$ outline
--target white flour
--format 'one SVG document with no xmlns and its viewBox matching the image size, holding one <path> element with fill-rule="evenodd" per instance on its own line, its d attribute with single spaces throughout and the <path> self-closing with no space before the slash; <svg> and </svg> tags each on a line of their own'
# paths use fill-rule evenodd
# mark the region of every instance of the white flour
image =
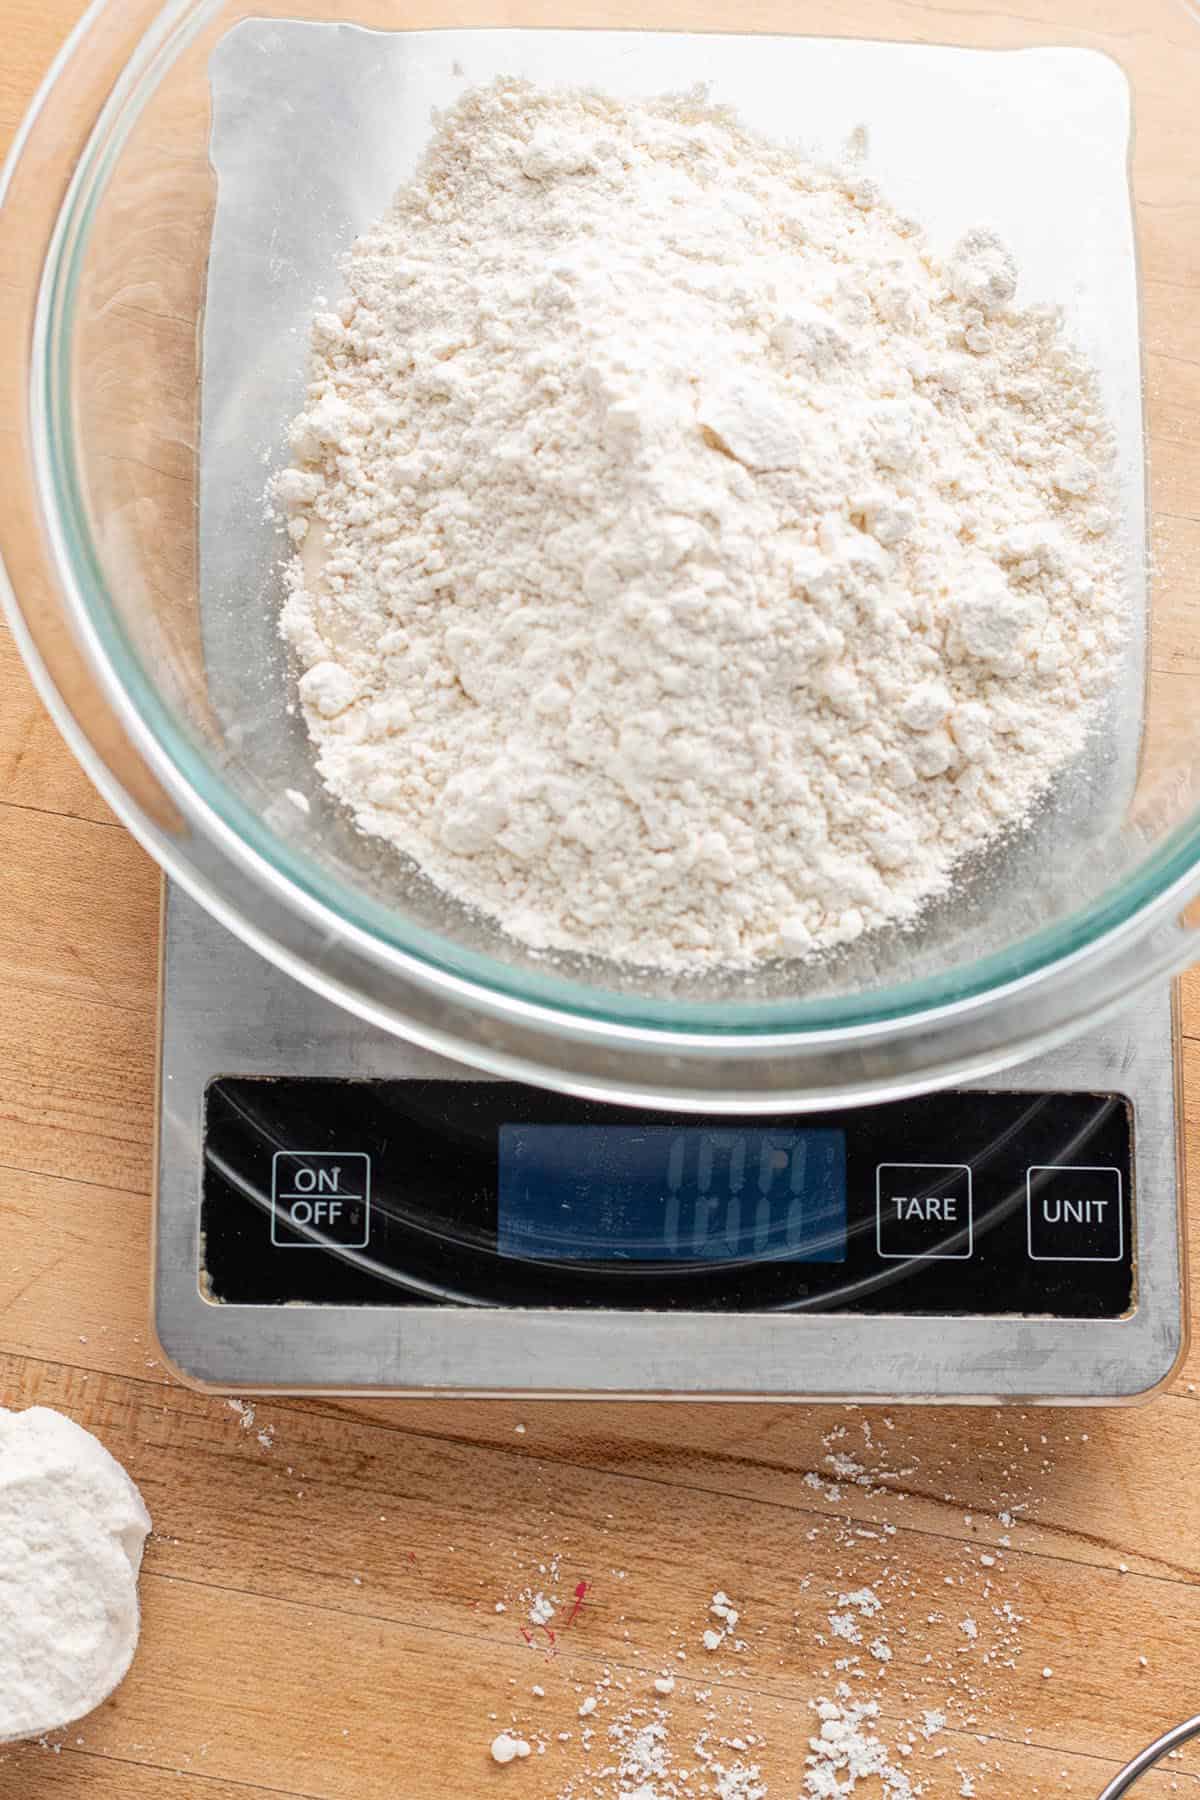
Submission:
<svg viewBox="0 0 1200 1800">
<path fill-rule="evenodd" d="M 1113 676 L 1124 630 L 1110 438 L 1091 369 L 1067 347 L 1054 314 L 1017 308 L 1012 258 L 987 231 L 971 232 L 945 267 L 856 163 L 828 169 L 753 136 L 698 95 L 633 105 L 501 79 L 443 115 L 418 176 L 348 258 L 346 298 L 315 319 L 309 402 L 291 430 L 295 464 L 277 483 L 299 548 L 282 625 L 303 669 L 299 689 L 324 780 L 361 825 L 410 854 L 435 881 L 534 947 L 588 950 L 664 968 L 810 953 L 917 914 L 966 855 L 1024 818 L 1083 740 Z"/>
<path fill-rule="evenodd" d="M 568 1800 L 912 1800 L 970 1792 L 1000 1800 L 1042 1791 L 1025 1758 L 1031 1729 L 1019 1712 L 1062 1624 L 1055 1608 L 1030 1614 L 1041 1588 L 1016 1536 L 1044 1510 L 1040 1484 L 1055 1468 L 1046 1433 L 1015 1407 L 981 1417 L 979 1431 L 931 1442 L 921 1419 L 849 1406 L 830 1416 L 807 1454 L 815 1461 L 778 1557 L 774 1522 L 763 1521 L 759 1593 L 742 1585 L 758 1554 L 725 1547 L 720 1589 L 697 1568 L 661 1588 L 654 1545 L 636 1567 L 613 1566 L 599 1546 L 633 1532 L 644 1551 L 644 1518 L 636 1505 L 604 1513 L 599 1535 L 571 1545 L 557 1490 L 529 1533 L 503 1546 L 514 1567 L 507 1596 L 532 1592 L 531 1576 L 545 1577 L 560 1629 L 548 1644 L 517 1623 L 498 1625 L 498 1638 L 532 1657 L 530 1701 L 498 1655 L 489 1732 L 480 1734 L 480 1759 L 492 1730 L 529 1743 L 532 1762 L 521 1789 Z M 952 1508 L 965 1471 L 978 1510 L 942 1518 L 951 1535 L 931 1540 L 926 1502 Z M 702 1649 L 698 1633 L 715 1617 L 731 1632 L 716 1655 Z M 860 1624 L 858 1641 L 835 1630 L 832 1620 L 850 1615 Z M 572 1620 L 568 1595 L 588 1603 Z M 662 1618 L 655 1607 L 669 1596 L 672 1609 Z M 584 1694 L 596 1705 L 579 1717 Z"/>
<path fill-rule="evenodd" d="M 509 1733 L 505 1732 L 496 1736 L 491 1745 L 491 1757 L 497 1764 L 508 1764 L 514 1760 L 527 1758 L 532 1751 L 528 1742 Z"/>
<path fill-rule="evenodd" d="M 97 1440 L 66 1417 L 37 1406 L 17 1413 L 0 1409 L 0 1742 L 43 1735 L 83 1717 L 111 1693 L 129 1669 L 139 1635 L 137 1580 L 150 1519 L 134 1483 Z"/>
</svg>

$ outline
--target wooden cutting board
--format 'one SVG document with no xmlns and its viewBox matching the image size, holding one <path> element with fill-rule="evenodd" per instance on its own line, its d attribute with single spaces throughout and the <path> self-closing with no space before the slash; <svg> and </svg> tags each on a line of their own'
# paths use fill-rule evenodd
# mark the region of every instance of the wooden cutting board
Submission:
<svg viewBox="0 0 1200 1800">
<path fill-rule="evenodd" d="M 697 1768 L 696 1735 L 761 1741 L 719 1756 L 758 1760 L 775 1799 L 801 1792 L 814 1697 L 829 1690 L 840 1595 L 876 1583 L 890 1662 L 860 1651 L 885 1740 L 926 1708 L 947 1710 L 948 1725 L 906 1758 L 928 1796 L 1095 1795 L 1121 1760 L 1200 1704 L 1200 1399 L 1195 1365 L 1146 1410 L 1069 1412 L 273 1401 L 246 1413 L 183 1389 L 163 1368 L 148 1330 L 149 1242 L 158 876 L 60 746 L 5 636 L 0 656 L 0 1401 L 57 1406 L 97 1433 L 139 1481 L 156 1521 L 143 1575 L 144 1637 L 135 1669 L 114 1700 L 56 1744 L 0 1750 L 0 1800 L 246 1800 L 256 1794 L 323 1800 L 405 1800 L 496 1793 L 551 1800 L 575 1777 L 580 1800 L 616 1791 L 595 1773 L 609 1726 L 656 1702 L 652 1676 L 669 1665 L 678 1685 L 665 1704 L 677 1764 Z M 6 140 L 79 7 L 71 0 L 0 0 L 0 140 Z M 1200 981 L 1184 987 L 1184 1076 L 1190 1133 L 1200 1122 Z M 720 1588 L 739 1606 L 741 1648 L 702 1649 L 707 1605 Z M 1144 1784 L 1147 1797 L 1200 1790 L 1200 1755 L 1192 1751 Z M 489 1740 L 511 1722 L 546 1750 L 504 1770 L 489 1760 Z M 1176 430 L 1195 435 L 1195 366 L 1182 357 L 1170 373 Z M 553 1639 L 528 1620 L 537 1593 L 559 1596 Z M 1196 527 L 1185 502 L 1173 512 L 1177 540 Z M 580 1720 L 580 1700 L 598 1692 L 595 1718 Z M 589 1782 L 582 1735 L 596 1730 Z M 1172 51 L 1162 79 L 1184 81 Z"/>
</svg>

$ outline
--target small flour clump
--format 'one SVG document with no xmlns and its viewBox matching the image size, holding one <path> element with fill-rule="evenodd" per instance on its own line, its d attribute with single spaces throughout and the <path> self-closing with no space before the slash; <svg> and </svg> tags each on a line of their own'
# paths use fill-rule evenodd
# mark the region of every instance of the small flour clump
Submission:
<svg viewBox="0 0 1200 1800">
<path fill-rule="evenodd" d="M 490 1747 L 490 1753 L 493 1760 L 502 1765 L 510 1763 L 514 1760 L 527 1758 L 532 1751 L 528 1742 L 507 1732 L 503 1732 L 494 1738 Z"/>
<path fill-rule="evenodd" d="M 1093 725 L 1117 669 L 1126 627 L 1113 446 L 1093 370 L 1067 343 L 1056 312 L 1019 307 L 1014 259 L 993 232 L 974 229 L 943 262 L 854 160 L 829 167 L 753 134 L 700 93 L 632 103 L 503 78 L 442 114 L 418 173 L 347 257 L 344 298 L 316 315 L 307 403 L 291 429 L 293 464 L 275 481 L 296 549 L 281 626 L 301 668 L 299 692 L 323 780 L 365 831 L 392 842 L 441 886 L 534 948 L 585 951 L 668 969 L 808 955 L 916 916 L 966 856 L 1026 819 Z"/>
<path fill-rule="evenodd" d="M 880 1708 L 875 1701 L 854 1701 L 843 1683 L 837 1700 L 823 1699 L 815 1705 L 821 1733 L 810 1739 L 809 1771 L 805 1778 L 804 1792 L 814 1800 L 832 1800 L 854 1793 L 861 1782 L 888 1796 L 890 1800 L 912 1800 L 918 1791 L 907 1772 L 891 1762 L 885 1746 L 875 1733 Z"/>
</svg>

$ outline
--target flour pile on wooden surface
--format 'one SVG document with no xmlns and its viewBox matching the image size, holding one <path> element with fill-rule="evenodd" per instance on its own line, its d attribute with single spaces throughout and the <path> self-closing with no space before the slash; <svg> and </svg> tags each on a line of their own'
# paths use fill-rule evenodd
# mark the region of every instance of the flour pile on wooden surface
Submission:
<svg viewBox="0 0 1200 1800">
<path fill-rule="evenodd" d="M 1025 818 L 1084 740 L 1114 675 L 1125 628 L 1111 441 L 1092 369 L 1068 346 L 1055 313 L 1018 307 L 1013 258 L 988 230 L 971 231 L 944 265 L 854 159 L 830 168 L 754 135 L 700 94 L 631 103 L 501 79 L 441 116 L 418 174 L 347 258 L 345 297 L 316 317 L 308 402 L 291 431 L 295 465 L 277 480 L 297 547 L 282 627 L 301 665 L 300 693 L 323 779 L 365 831 L 391 841 L 439 884 L 526 943 L 668 968 L 810 954 L 919 913 L 965 856 Z"/>
<path fill-rule="evenodd" d="M 17 1413 L 0 1409 L 0 1742 L 44 1735 L 86 1715 L 112 1692 L 129 1669 L 139 1635 L 137 1580 L 150 1519 L 134 1483 L 97 1440 L 65 1416 L 37 1406 Z"/>
</svg>

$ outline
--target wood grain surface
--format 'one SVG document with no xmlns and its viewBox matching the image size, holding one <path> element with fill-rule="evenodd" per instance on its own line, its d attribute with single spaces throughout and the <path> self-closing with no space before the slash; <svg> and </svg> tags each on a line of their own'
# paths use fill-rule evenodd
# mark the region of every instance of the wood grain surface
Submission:
<svg viewBox="0 0 1200 1800">
<path fill-rule="evenodd" d="M 1200 1707 L 1200 1374 L 1195 1355 L 1170 1392 L 1143 1410 L 1072 1412 L 266 1401 L 248 1415 L 182 1388 L 161 1366 L 148 1327 L 158 876 L 60 745 L 4 636 L 0 661 L 0 1402 L 57 1406 L 97 1433 L 141 1485 L 155 1521 L 142 1583 L 145 1633 L 133 1672 L 111 1702 L 59 1740 L 0 1751 L 0 1800 L 247 1800 L 256 1793 L 321 1800 L 401 1800 L 508 1793 L 530 1800 L 616 1795 L 605 1733 L 614 1720 L 655 1704 L 653 1675 L 672 1667 L 678 1688 L 662 1705 L 678 1763 L 698 1769 L 696 1735 L 749 1741 L 774 1800 L 802 1794 L 814 1699 L 837 1678 L 828 1616 L 844 1593 L 876 1583 L 890 1656 L 854 1686 L 880 1703 L 880 1732 L 891 1744 L 925 1708 L 946 1710 L 947 1727 L 903 1757 L 926 1796 L 1092 1795 L 1142 1742 Z M 1176 684 L 1200 671 L 1200 375 L 1200 231 L 1161 229 L 1146 241 L 1152 427 L 1179 452 L 1162 460 L 1158 549 L 1173 622 L 1156 647 L 1156 673 Z M 0 0 L 0 142 L 7 138 L 78 9 L 76 0 Z M 1131 39 L 1131 58 L 1160 58 L 1164 84 L 1200 69 L 1200 36 L 1180 8 L 1172 45 Z M 1189 1137 L 1200 1135 L 1200 980 L 1184 982 L 1184 1069 Z M 701 1649 L 707 1604 L 720 1587 L 740 1606 L 739 1648 Z M 1171 189 L 1169 146 L 1142 143 L 1146 179 L 1165 207 L 1197 214 L 1197 194 Z M 1192 1749 L 1147 1780 L 1139 1795 L 1200 1792 L 1200 1754 Z M 511 1723 L 546 1750 L 503 1770 L 487 1756 L 491 1736 Z M 527 1626 L 529 1592 L 562 1596 L 555 1644 Z M 1096 0 L 1087 17 L 1115 34 L 1130 11 Z M 1023 22 L 984 13 L 989 41 L 1014 41 Z M 599 1694 L 590 1758 L 580 1699 Z M 780 24 L 779 8 L 757 5 L 742 23 Z M 579 1583 L 587 1594 L 575 1621 L 564 1624 Z M 966 10 L 935 36 L 965 34 Z M 1200 1144 L 1190 1199 L 1200 1209 Z"/>
</svg>

